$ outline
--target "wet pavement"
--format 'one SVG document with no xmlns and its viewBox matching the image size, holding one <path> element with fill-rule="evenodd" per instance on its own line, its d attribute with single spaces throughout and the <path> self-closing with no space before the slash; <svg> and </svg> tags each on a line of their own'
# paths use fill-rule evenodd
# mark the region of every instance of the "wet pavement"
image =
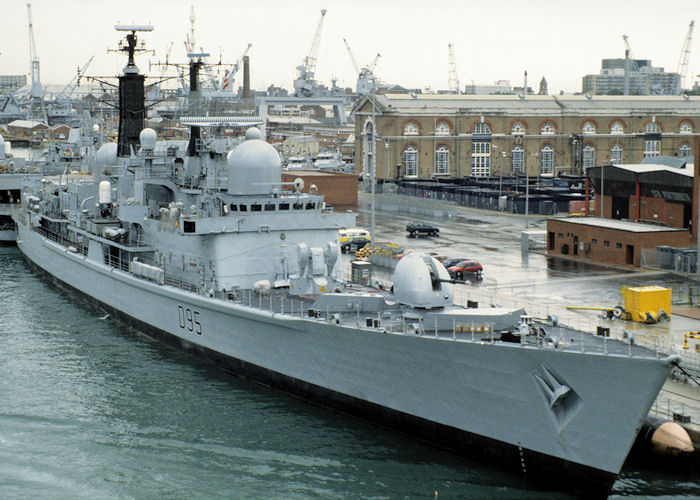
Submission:
<svg viewBox="0 0 700 500">
<path fill-rule="evenodd" d="M 691 349 L 684 351 L 680 349 L 685 332 L 700 329 L 700 320 L 672 313 L 671 319 L 654 325 L 647 325 L 629 321 L 603 319 L 599 311 L 569 310 L 565 306 L 613 307 L 620 303 L 619 291 L 621 286 L 663 286 L 676 290 L 682 286 L 697 285 L 697 281 L 665 271 L 620 269 L 544 256 L 540 253 L 521 254 L 521 233 L 525 228 L 525 217 L 450 205 L 451 216 L 439 217 L 382 211 L 376 211 L 376 242 L 392 242 L 404 249 L 420 250 L 450 257 L 462 257 L 478 260 L 483 266 L 483 278 L 466 285 L 455 285 L 455 302 L 465 304 L 467 300 L 475 300 L 482 304 L 525 307 L 529 313 L 556 314 L 561 323 L 593 332 L 599 326 L 609 327 L 613 338 L 627 338 L 632 336 L 637 343 L 657 347 L 664 352 L 674 350 L 682 355 L 685 361 L 700 368 L 700 354 Z M 671 402 L 659 406 L 683 404 L 685 412 L 692 414 L 694 423 L 700 422 L 700 388 L 691 382 L 663 391 L 660 398 L 669 397 Z M 404 227 L 410 222 L 424 222 L 440 227 L 439 236 L 410 238 Z M 360 193 L 357 225 L 370 230 L 370 203 L 368 194 Z M 546 218 L 539 216 L 529 216 L 528 229 L 546 230 Z M 379 271 L 374 277 L 390 281 L 390 271 Z M 690 308 L 691 315 L 700 309 Z"/>
</svg>

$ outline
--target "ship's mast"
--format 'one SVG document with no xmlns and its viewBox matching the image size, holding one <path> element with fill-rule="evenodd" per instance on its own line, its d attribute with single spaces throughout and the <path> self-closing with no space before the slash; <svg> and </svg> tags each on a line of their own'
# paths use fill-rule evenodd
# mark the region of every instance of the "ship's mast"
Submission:
<svg viewBox="0 0 700 500">
<path fill-rule="evenodd" d="M 121 42 L 119 50 L 128 54 L 128 61 L 123 70 L 124 74 L 119 77 L 119 110 L 120 116 L 118 138 L 118 157 L 129 157 L 133 151 L 138 149 L 140 132 L 143 130 L 146 111 L 145 106 L 145 93 L 144 86 L 145 76 L 139 73 L 139 69 L 135 64 L 134 57 L 135 53 L 145 51 L 143 48 L 138 48 L 138 40 L 135 32 L 150 32 L 154 28 L 149 25 L 116 25 L 115 30 L 127 32 L 126 43 Z"/>
</svg>

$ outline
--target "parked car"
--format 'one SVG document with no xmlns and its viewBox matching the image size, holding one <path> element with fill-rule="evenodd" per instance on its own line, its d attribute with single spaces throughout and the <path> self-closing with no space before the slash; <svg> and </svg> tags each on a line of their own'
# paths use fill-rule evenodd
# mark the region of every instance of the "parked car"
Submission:
<svg viewBox="0 0 700 500">
<path fill-rule="evenodd" d="M 354 253 L 365 246 L 370 244 L 370 240 L 362 236 L 357 237 L 352 237 L 340 244 L 341 251 L 344 253 Z"/>
<path fill-rule="evenodd" d="M 454 263 L 450 263 L 449 267 L 443 263 L 451 277 L 460 280 L 466 275 L 471 275 L 480 278 L 482 274 L 483 268 L 480 263 L 472 259 L 470 260 L 464 260 Z"/>
<path fill-rule="evenodd" d="M 406 227 L 406 229 L 409 233 L 409 237 L 414 237 L 422 235 L 432 236 L 436 236 L 439 232 L 439 228 L 425 223 L 409 223 Z"/>
<path fill-rule="evenodd" d="M 339 241 L 341 245 L 347 241 L 354 238 L 358 237 L 362 237 L 368 241 L 370 240 L 370 235 L 369 231 L 358 227 L 353 228 L 339 230 Z"/>
</svg>

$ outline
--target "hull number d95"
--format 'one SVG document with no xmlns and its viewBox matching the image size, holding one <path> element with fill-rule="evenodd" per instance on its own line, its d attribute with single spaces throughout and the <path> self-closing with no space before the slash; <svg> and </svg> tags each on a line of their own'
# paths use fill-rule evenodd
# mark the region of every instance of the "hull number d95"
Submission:
<svg viewBox="0 0 700 500">
<path fill-rule="evenodd" d="M 183 307 L 182 305 L 178 305 L 178 311 L 179 327 L 184 330 L 195 333 L 202 336 L 202 326 L 199 320 L 199 312 L 188 307 Z"/>
</svg>

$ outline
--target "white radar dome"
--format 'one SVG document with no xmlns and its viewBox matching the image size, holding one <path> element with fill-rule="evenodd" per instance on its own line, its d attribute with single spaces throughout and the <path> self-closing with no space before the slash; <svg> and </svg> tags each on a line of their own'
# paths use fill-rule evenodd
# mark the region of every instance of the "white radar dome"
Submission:
<svg viewBox="0 0 700 500">
<path fill-rule="evenodd" d="M 450 278 L 449 274 L 442 264 L 431 256 L 421 252 L 413 252 L 400 259 L 395 268 L 393 276 L 394 296 L 399 303 L 415 307 L 428 308 L 450 306 L 453 302 L 453 286 L 448 282 Z"/>
<path fill-rule="evenodd" d="M 262 139 L 262 134 L 260 130 L 255 127 L 251 127 L 246 130 L 245 137 L 246 140 L 255 139 Z"/>
<path fill-rule="evenodd" d="M 118 147 L 117 143 L 106 143 L 101 146 L 98 150 L 96 154 L 96 160 L 98 165 L 103 166 L 112 166 L 116 165 L 117 161 L 117 157 Z"/>
<path fill-rule="evenodd" d="M 154 150 L 156 144 L 157 138 L 157 134 L 153 129 L 149 128 L 144 128 L 139 135 L 139 139 L 142 149 L 150 151 Z"/>
<path fill-rule="evenodd" d="M 92 128 L 93 132 L 99 132 L 100 128 L 101 127 L 97 124 L 94 124 Z"/>
<path fill-rule="evenodd" d="M 227 157 L 228 171 L 228 193 L 236 195 L 265 194 L 270 192 L 274 186 L 281 184 L 281 162 L 278 152 L 269 144 L 261 139 L 262 135 L 258 128 L 252 127 L 246 131 L 246 140 L 229 152 Z"/>
</svg>

